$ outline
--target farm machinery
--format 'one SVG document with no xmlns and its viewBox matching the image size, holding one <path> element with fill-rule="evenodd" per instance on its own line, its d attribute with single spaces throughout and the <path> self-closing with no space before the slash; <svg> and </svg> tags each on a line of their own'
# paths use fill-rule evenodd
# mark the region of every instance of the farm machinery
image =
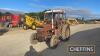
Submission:
<svg viewBox="0 0 100 56">
<path fill-rule="evenodd" d="M 25 20 L 24 24 L 23 29 L 26 30 L 29 28 L 30 28 L 34 30 L 37 28 L 35 27 L 42 27 L 42 24 L 44 24 L 40 21 L 36 19 L 38 18 L 35 17 L 33 18 L 27 15 L 25 15 Z"/>
<path fill-rule="evenodd" d="M 69 39 L 70 37 L 70 26 L 66 21 L 64 17 L 66 16 L 64 16 L 65 14 L 63 10 L 49 10 L 45 12 L 44 17 L 45 19 L 44 20 L 43 27 L 42 28 L 38 28 L 36 29 L 36 33 L 34 33 L 31 35 L 31 39 L 30 40 L 32 45 L 35 41 L 40 42 L 45 41 L 48 46 L 48 47 L 53 48 L 57 47 L 57 46 L 60 41 L 60 40 L 65 41 Z"/>
<path fill-rule="evenodd" d="M 4 14 L 6 15 L 2 15 L 0 18 L 0 22 L 2 22 L 3 23 L 5 27 L 9 27 L 10 28 L 18 26 L 18 25 L 20 21 L 20 16 L 19 15 L 9 14 Z"/>
</svg>

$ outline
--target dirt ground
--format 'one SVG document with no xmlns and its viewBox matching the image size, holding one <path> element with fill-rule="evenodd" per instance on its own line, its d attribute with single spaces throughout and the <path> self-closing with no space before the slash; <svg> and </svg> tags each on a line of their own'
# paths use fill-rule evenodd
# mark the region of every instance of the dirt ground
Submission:
<svg viewBox="0 0 100 56">
<path fill-rule="evenodd" d="M 30 30 L 32 29 L 26 30 L 24 30 L 20 28 L 19 29 L 15 28 L 13 29 L 11 29 L 7 32 L 0 36 L 0 56 L 35 56 L 40 54 L 38 53 L 42 52 L 40 53 L 44 54 L 39 56 L 55 56 L 56 55 L 57 56 L 56 54 L 60 54 L 58 56 L 59 56 L 63 55 L 61 56 L 65 56 L 68 54 L 62 53 L 64 49 L 68 48 L 67 47 L 63 47 L 63 48 L 59 46 L 57 49 L 52 49 L 54 50 L 48 49 L 48 46 L 44 43 L 46 42 L 42 42 L 35 45 L 31 45 L 30 42 L 30 37 L 32 33 L 37 32 L 34 30 Z M 84 37 L 93 36 L 100 37 L 100 34 L 97 34 L 100 32 L 100 24 L 79 24 L 81 25 L 71 26 L 71 34 L 72 36 L 70 40 L 68 41 L 70 42 L 65 42 L 64 44 L 60 44 L 60 45 L 67 46 L 65 44 L 70 44 L 72 43 L 69 43 L 73 41 L 73 43 L 78 40 L 76 39 L 78 38 L 81 39 L 79 41 L 80 43 L 83 38 L 84 40 Z M 78 34 L 75 33 L 79 32 L 83 32 L 81 31 L 87 31 L 88 32 L 84 33 Z M 99 28 L 98 31 L 97 29 L 96 31 L 94 30 L 92 31 L 92 29 L 96 29 L 98 28 Z M 59 50 L 62 50 L 62 52 L 57 51 Z M 91 30 L 91 31 L 91 34 L 90 32 L 90 31 L 88 31 L 86 30 Z M 79 37 L 79 36 L 83 36 L 82 37 L 79 38 Z M 30 50 L 33 48 L 35 50 Z M 98 39 L 98 38 L 96 40 L 100 41 Z M 75 37 L 74 34 L 76 34 Z M 99 45 L 99 44 L 100 43 L 96 44 Z M 89 35 L 88 33 L 89 33 L 90 33 Z M 72 56 L 74 56 L 73 54 Z M 67 50 L 66 51 L 67 53 Z M 49 53 L 50 52 L 52 53 Z"/>
</svg>

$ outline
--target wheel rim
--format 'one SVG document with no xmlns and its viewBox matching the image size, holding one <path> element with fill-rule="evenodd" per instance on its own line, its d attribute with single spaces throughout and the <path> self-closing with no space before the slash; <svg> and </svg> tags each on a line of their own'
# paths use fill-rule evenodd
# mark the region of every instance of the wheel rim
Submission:
<svg viewBox="0 0 100 56">
<path fill-rule="evenodd" d="M 9 27 L 12 28 L 12 24 L 10 24 Z"/>
<path fill-rule="evenodd" d="M 24 29 L 26 29 L 26 26 L 24 26 Z"/>
<path fill-rule="evenodd" d="M 32 28 L 33 29 L 37 28 L 33 25 Z"/>
<path fill-rule="evenodd" d="M 52 47 L 56 46 L 58 44 L 58 40 L 57 36 L 53 35 L 55 36 L 52 36 L 50 44 L 51 48 Z"/>
</svg>

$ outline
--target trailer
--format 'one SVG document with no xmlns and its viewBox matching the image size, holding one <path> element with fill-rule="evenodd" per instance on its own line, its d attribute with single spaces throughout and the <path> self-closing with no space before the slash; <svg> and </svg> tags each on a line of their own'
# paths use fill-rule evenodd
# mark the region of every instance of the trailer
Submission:
<svg viewBox="0 0 100 56">
<path fill-rule="evenodd" d="M 20 21 L 20 17 L 21 16 L 12 14 L 8 14 L 6 15 L 2 15 L 0 19 L 0 23 L 1 21 L 5 27 L 10 27 L 10 28 L 18 26 L 18 25 Z"/>
</svg>

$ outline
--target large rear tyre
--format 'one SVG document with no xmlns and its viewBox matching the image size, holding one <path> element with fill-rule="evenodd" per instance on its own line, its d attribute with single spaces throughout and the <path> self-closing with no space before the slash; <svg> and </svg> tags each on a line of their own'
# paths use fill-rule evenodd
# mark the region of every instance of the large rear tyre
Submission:
<svg viewBox="0 0 100 56">
<path fill-rule="evenodd" d="M 30 41 L 31 44 L 37 44 L 38 42 L 37 37 L 37 33 L 33 33 L 31 36 Z"/>
<path fill-rule="evenodd" d="M 60 39 L 63 41 L 65 41 L 69 40 L 70 36 L 70 26 L 66 24 L 62 26 L 61 37 Z"/>
<path fill-rule="evenodd" d="M 53 49 L 57 47 L 59 42 L 59 38 L 55 35 L 51 36 L 51 38 L 48 38 L 46 42 L 48 46 L 48 47 Z"/>
</svg>

